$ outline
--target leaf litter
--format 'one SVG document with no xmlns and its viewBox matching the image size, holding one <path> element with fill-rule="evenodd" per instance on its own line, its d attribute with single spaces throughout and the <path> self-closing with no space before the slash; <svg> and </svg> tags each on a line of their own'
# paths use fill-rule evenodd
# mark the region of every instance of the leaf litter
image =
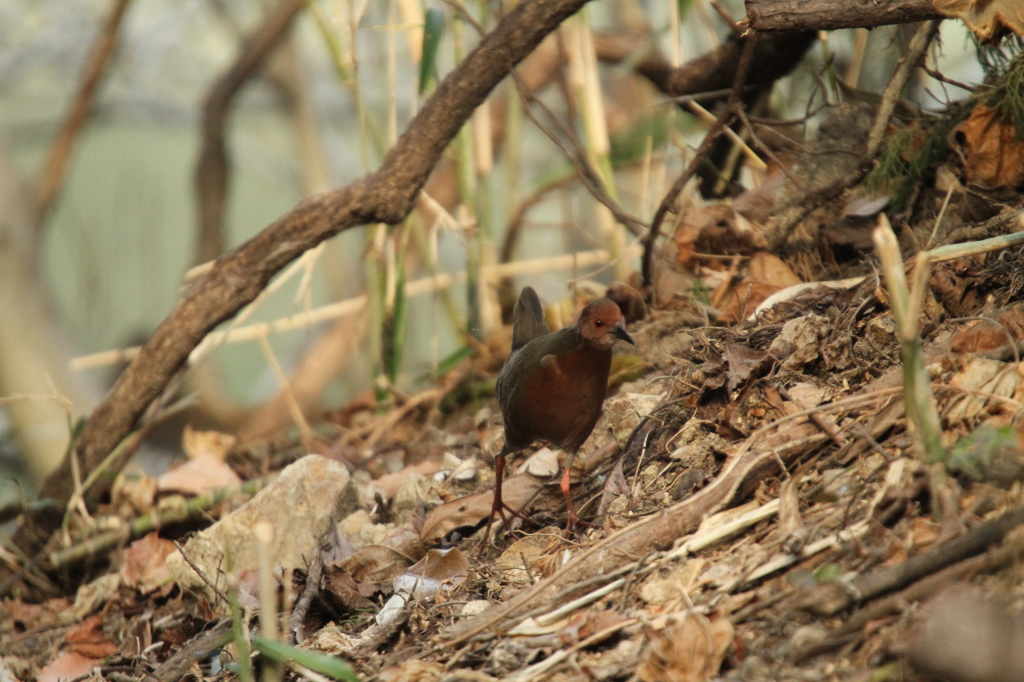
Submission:
<svg viewBox="0 0 1024 682">
<path fill-rule="evenodd" d="M 542 447 L 511 463 L 503 497 L 520 513 L 481 538 L 493 497 L 493 460 L 502 436 L 494 401 L 469 399 L 501 364 L 491 359 L 467 359 L 427 395 L 401 397 L 387 414 L 363 399 L 322 419 L 343 435 L 312 456 L 288 438 L 242 446 L 224 434 L 188 434 L 189 463 L 157 480 L 123 473 L 108 504 L 52 541 L 49 553 L 94 541 L 103 529 L 151 512 L 176 494 L 191 496 L 226 487 L 236 491 L 205 510 L 55 570 L 50 600 L 8 599 L 0 609 L 4 669 L 22 679 L 70 679 L 97 669 L 105 679 L 211 679 L 226 674 L 240 654 L 235 643 L 203 649 L 202 639 L 229 629 L 232 598 L 239 602 L 245 627 L 262 632 L 258 611 L 270 602 L 303 647 L 348 661 L 365 680 L 595 680 L 1020 679 L 1019 557 L 1024 550 L 1021 440 L 1024 255 L 1018 247 L 934 263 L 920 326 L 949 461 L 925 461 L 906 419 L 899 347 L 887 294 L 871 266 L 870 231 L 887 198 L 865 194 L 820 212 L 801 227 L 821 247 L 780 256 L 766 251 L 765 217 L 737 206 L 692 204 L 663 252 L 653 307 L 634 302 L 625 283 L 612 288 L 630 309 L 638 350 L 618 358 L 604 414 L 572 474 L 574 499 L 589 528 L 564 537 L 564 502 L 556 485 L 563 455 Z M 904 254 L 946 239 L 968 222 L 936 231 L 935 213 L 949 192 L 922 185 L 914 212 L 899 227 Z M 952 192 L 949 213 L 984 222 L 1004 211 L 1006 194 Z M 1009 148 L 1000 159 L 976 158 L 961 171 L 1004 187 L 1015 184 Z M 275 526 L 268 600 L 249 530 L 261 520 Z M 1006 663 L 994 667 L 978 633 L 1004 633 Z M 259 473 L 271 473 L 267 489 L 251 498 L 236 489 Z M 1004 136 L 968 119 L 968 160 L 992 144 L 970 142 L 973 128 Z M 1020 217 L 1003 220 L 996 232 L 1021 230 Z M 302 467 L 316 473 L 285 496 Z M 227 536 L 241 543 L 225 553 Z"/>
</svg>

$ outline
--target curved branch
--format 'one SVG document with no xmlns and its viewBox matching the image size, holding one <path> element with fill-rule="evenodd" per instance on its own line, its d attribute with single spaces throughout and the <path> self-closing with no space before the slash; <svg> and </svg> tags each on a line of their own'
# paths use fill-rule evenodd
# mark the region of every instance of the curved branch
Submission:
<svg viewBox="0 0 1024 682">
<path fill-rule="evenodd" d="M 191 288 L 154 333 L 91 417 L 73 451 L 87 475 L 129 432 L 150 402 L 157 398 L 205 335 L 252 300 L 279 270 L 309 248 L 345 230 L 367 223 L 398 223 L 411 211 L 418 193 L 440 156 L 469 116 L 499 82 L 551 31 L 582 7 L 588 0 L 530 0 L 519 3 L 439 86 L 376 171 L 337 190 L 305 200 L 247 242 L 219 258 L 204 277 Z M 70 496 L 70 463 L 67 457 L 62 465 L 45 483 L 39 495 L 55 499 L 62 507 Z M 56 527 L 52 519 L 29 518 L 13 538 L 24 549 L 39 547 L 27 529 L 35 523 L 37 532 Z"/>
</svg>

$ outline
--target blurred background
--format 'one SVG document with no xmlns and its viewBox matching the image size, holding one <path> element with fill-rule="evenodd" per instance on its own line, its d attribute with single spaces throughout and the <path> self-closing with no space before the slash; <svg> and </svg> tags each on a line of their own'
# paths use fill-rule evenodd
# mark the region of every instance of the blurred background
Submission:
<svg viewBox="0 0 1024 682">
<path fill-rule="evenodd" d="M 286 2 L 247 0 L 8 0 L 0 5 L 0 504 L 32 490 L 63 455 L 75 423 L 97 404 L 129 356 L 172 309 L 190 269 L 247 240 L 307 196 L 341 186 L 375 168 L 435 86 L 501 17 L 498 2 L 422 0 L 308 0 L 285 12 Z M 742 1 L 610 0 L 588 6 L 519 68 L 522 92 L 506 79 L 451 146 L 410 218 L 396 227 L 370 226 L 341 234 L 291 267 L 234 323 L 235 335 L 197 350 L 183 390 L 187 409 L 151 438 L 142 465 L 154 468 L 176 452 L 184 421 L 257 439 L 287 428 L 303 428 L 294 405 L 307 417 L 361 398 L 387 404 L 390 396 L 423 389 L 460 360 L 492 343 L 519 286 L 529 282 L 548 301 L 566 300 L 577 289 L 600 291 L 613 280 L 628 281 L 638 266 L 637 239 L 580 183 L 577 171 L 548 134 L 576 141 L 603 191 L 631 214 L 647 222 L 699 142 L 709 121 L 670 101 L 634 68 L 643 55 L 656 54 L 669 65 L 683 64 L 718 47 L 732 32 L 727 17 L 743 18 Z M 909 34 L 905 26 L 823 33 L 763 105 L 774 117 L 800 119 L 801 134 L 813 138 L 824 105 L 881 92 Z M 983 79 L 972 42 L 960 22 L 947 21 L 929 64 L 950 78 L 973 84 Z M 275 48 L 220 113 L 212 107 L 250 38 L 276 18 L 285 25 Z M 56 143 L 80 99 L 90 64 L 105 39 L 112 41 L 85 116 L 63 152 Z M 218 114 L 224 122 L 224 195 L 200 164 L 205 132 L 215 128 Z M 910 98 L 925 109 L 940 109 L 966 92 L 923 76 L 915 82 Z M 723 197 L 764 181 L 756 172 L 743 170 Z"/>
</svg>

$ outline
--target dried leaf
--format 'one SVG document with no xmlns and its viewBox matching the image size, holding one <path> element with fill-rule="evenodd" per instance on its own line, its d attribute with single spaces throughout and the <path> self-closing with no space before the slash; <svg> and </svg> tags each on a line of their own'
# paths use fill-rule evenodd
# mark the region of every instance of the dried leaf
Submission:
<svg viewBox="0 0 1024 682">
<path fill-rule="evenodd" d="M 441 462 L 435 459 L 428 459 L 406 467 L 398 471 L 384 475 L 375 480 L 375 483 L 383 489 L 386 493 L 388 498 L 394 498 L 403 484 L 412 474 L 416 474 L 426 477 L 430 477 L 441 470 Z"/>
<path fill-rule="evenodd" d="M 97 614 L 85 619 L 76 627 L 68 632 L 65 637 L 66 643 L 70 645 L 70 650 L 91 659 L 101 659 L 118 651 L 118 646 L 103 634 L 102 627 L 103 617 Z"/>
<path fill-rule="evenodd" d="M 461 537 L 466 537 L 485 523 L 490 515 L 493 503 L 493 490 L 458 498 L 436 507 L 424 522 L 421 536 L 425 544 L 435 546 L 455 532 Z M 523 473 L 504 480 L 502 492 L 503 500 L 510 508 L 521 509 L 544 484 L 547 478 L 539 478 L 527 473 Z"/>
<path fill-rule="evenodd" d="M 650 643 L 645 656 L 637 671 L 637 676 L 644 682 L 707 682 L 716 676 L 726 653 L 733 641 L 733 627 L 727 618 L 714 614 L 710 619 L 696 612 L 681 613 L 670 620 L 662 632 L 651 632 Z"/>
<path fill-rule="evenodd" d="M 731 392 L 756 377 L 755 375 L 768 357 L 767 352 L 755 350 L 745 345 L 732 343 L 727 345 L 723 354 L 724 359 L 728 362 L 728 369 L 726 374 L 727 384 L 727 390 Z"/>
<path fill-rule="evenodd" d="M 205 455 L 212 455 L 223 462 L 237 442 L 237 438 L 233 435 L 215 431 L 202 431 L 194 430 L 190 424 L 185 427 L 182 437 L 182 448 L 189 459 L 195 459 Z"/>
<path fill-rule="evenodd" d="M 350 574 L 357 582 L 374 583 L 384 583 L 405 572 L 407 568 L 413 564 L 413 560 L 390 547 L 382 545 L 372 545 L 357 552 L 338 564 L 339 568 Z"/>
<path fill-rule="evenodd" d="M 64 615 L 73 620 L 80 620 L 91 614 L 116 595 L 121 582 L 121 576 L 115 573 L 110 573 L 99 577 L 91 582 L 79 587 L 73 604 Z"/>
<path fill-rule="evenodd" d="M 991 41 L 1011 31 L 1019 36 L 1024 34 L 1024 5 L 1018 0 L 931 0 L 937 11 L 947 16 L 959 18 L 972 30 L 981 41 Z"/>
<path fill-rule="evenodd" d="M 94 668 L 100 665 L 101 659 L 92 658 L 73 651 L 69 651 L 60 655 L 44 667 L 37 678 L 37 682 L 65 682 L 88 675 Z"/>
<path fill-rule="evenodd" d="M 1005 187 L 1012 188 L 1024 186 L 1024 140 L 1019 137 L 1012 121 L 1006 119 L 998 112 L 980 103 L 967 120 L 958 127 L 958 133 L 962 135 L 967 148 L 965 170 L 968 179 L 973 182 L 982 182 L 992 187 Z M 1024 3 L 1017 6 L 1024 8 Z"/>
<path fill-rule="evenodd" d="M 610 473 L 603 489 L 601 500 L 597 512 L 598 516 L 602 516 L 607 513 L 609 507 L 614 499 L 620 496 L 629 494 L 630 490 L 623 469 L 623 461 L 621 458 L 617 460 L 615 465 Z"/>
<path fill-rule="evenodd" d="M 519 472 L 525 472 L 537 477 L 548 478 L 558 473 L 560 469 L 557 452 L 548 447 L 544 447 L 539 450 L 529 457 L 519 468 Z"/>
<path fill-rule="evenodd" d="M 675 235 L 677 250 L 676 259 L 680 264 L 687 265 L 693 261 L 695 253 L 736 254 L 746 254 L 763 245 L 763 238 L 754 231 L 750 222 L 726 205 L 709 205 L 685 213 Z"/>
<path fill-rule="evenodd" d="M 45 623 L 56 622 L 60 619 L 62 613 L 68 609 L 71 604 L 70 600 L 63 598 L 54 598 L 42 604 L 25 603 L 20 600 L 15 599 L 3 602 L 2 606 L 8 612 L 13 622 L 19 624 L 25 629 L 32 629 Z"/>
<path fill-rule="evenodd" d="M 158 489 L 157 480 L 142 473 L 123 471 L 115 478 L 111 493 L 112 502 L 120 517 L 131 517 L 146 514 L 153 510 Z"/>
<path fill-rule="evenodd" d="M 408 569 L 406 574 L 415 578 L 422 578 L 443 583 L 448 582 L 455 583 L 460 582 L 469 576 L 469 561 L 462 552 L 456 548 L 450 549 L 432 549 L 419 561 Z M 396 583 L 396 589 L 400 589 Z"/>
<path fill-rule="evenodd" d="M 380 678 L 386 682 L 437 682 L 447 675 L 448 671 L 441 663 L 428 662 L 417 660 L 411 660 L 383 669 L 379 674 Z"/>
<path fill-rule="evenodd" d="M 801 317 L 789 320 L 785 323 L 781 332 L 773 341 L 768 352 L 782 360 L 782 367 L 793 371 L 801 369 L 804 365 L 818 358 L 821 351 L 821 342 L 828 334 L 832 327 L 826 318 L 812 314 Z"/>
<path fill-rule="evenodd" d="M 395 593 L 388 601 L 376 616 L 377 623 L 382 626 L 386 626 L 397 620 L 405 606 L 411 598 L 426 599 L 437 597 L 448 592 L 465 581 L 469 573 L 469 561 L 457 547 L 448 549 L 432 549 L 418 562 L 409 568 L 407 572 L 394 578 L 392 583 Z"/>
<path fill-rule="evenodd" d="M 365 597 L 351 575 L 337 564 L 333 564 L 325 568 L 322 592 L 331 597 L 338 607 L 351 611 L 373 609 L 375 605 Z"/>
<path fill-rule="evenodd" d="M 531 574 L 534 579 L 539 578 L 542 573 L 541 563 L 552 547 L 552 538 L 557 534 L 559 529 L 552 528 L 553 533 L 549 535 L 546 530 L 536 533 L 532 533 L 513 542 L 500 556 L 493 564 L 493 569 L 500 577 L 503 583 L 515 586 L 530 582 Z"/>
<path fill-rule="evenodd" d="M 172 581 L 172 576 L 166 564 L 166 557 L 177 550 L 174 543 L 160 537 L 154 532 L 132 543 L 125 552 L 124 561 L 120 574 L 123 582 L 146 594 L 164 586 L 169 586 Z"/>
<path fill-rule="evenodd" d="M 727 282 L 723 285 L 725 293 L 719 293 L 722 289 L 716 290 L 715 299 L 721 301 L 719 305 L 720 312 L 719 321 L 724 324 L 733 324 L 742 320 L 754 312 L 763 301 L 780 291 L 779 287 L 759 282 L 742 282 L 734 286 Z"/>
<path fill-rule="evenodd" d="M 198 495 L 215 489 L 239 485 L 241 481 L 237 475 L 217 454 L 204 453 L 165 473 L 158 478 L 158 486 L 160 491 L 174 491 L 192 495 Z"/>
<path fill-rule="evenodd" d="M 570 617 L 569 621 L 558 633 L 558 638 L 563 646 L 570 646 L 596 634 L 623 622 L 626 618 L 613 609 L 604 609 L 600 610 L 588 610 L 581 613 L 577 613 Z"/>
<path fill-rule="evenodd" d="M 788 265 L 775 255 L 762 251 L 753 254 L 748 265 L 747 281 L 758 282 L 774 286 L 781 290 L 782 289 L 802 283 L 802 279 L 796 275 Z"/>
</svg>

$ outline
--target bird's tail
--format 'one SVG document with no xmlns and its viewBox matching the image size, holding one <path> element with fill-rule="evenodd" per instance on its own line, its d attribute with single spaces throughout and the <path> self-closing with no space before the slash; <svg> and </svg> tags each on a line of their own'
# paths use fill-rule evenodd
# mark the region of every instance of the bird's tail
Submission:
<svg viewBox="0 0 1024 682">
<path fill-rule="evenodd" d="M 512 352 L 517 350 L 533 339 L 549 333 L 548 327 L 540 300 L 535 290 L 527 285 L 522 291 L 514 309 L 513 318 L 513 329 Z"/>
</svg>

